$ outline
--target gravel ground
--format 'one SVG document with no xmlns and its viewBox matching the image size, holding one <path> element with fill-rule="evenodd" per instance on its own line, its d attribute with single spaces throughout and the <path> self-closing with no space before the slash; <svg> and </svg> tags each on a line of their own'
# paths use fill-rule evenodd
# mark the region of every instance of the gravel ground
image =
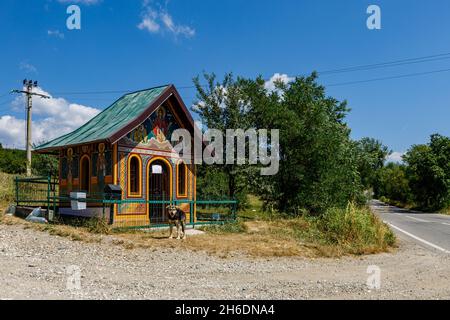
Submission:
<svg viewBox="0 0 450 320">
<path fill-rule="evenodd" d="M 347 257 L 339 259 L 277 258 L 265 259 L 248 258 L 238 255 L 224 259 L 197 252 L 184 251 L 180 249 L 128 249 L 108 243 L 85 243 L 73 241 L 16 225 L 0 225 L 0 299 L 213 299 L 418 299 L 450 299 L 450 257 L 426 249 L 409 242 L 401 241 L 397 252 L 361 257 Z M 381 289 L 368 290 L 367 284 L 367 268 L 371 265 L 377 265 L 381 271 Z M 76 279 L 77 267 L 80 272 L 80 288 Z"/>
</svg>

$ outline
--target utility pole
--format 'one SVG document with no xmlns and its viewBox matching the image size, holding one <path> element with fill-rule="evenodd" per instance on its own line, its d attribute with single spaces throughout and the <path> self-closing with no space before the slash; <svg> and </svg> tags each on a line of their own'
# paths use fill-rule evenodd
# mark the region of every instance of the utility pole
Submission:
<svg viewBox="0 0 450 320">
<path fill-rule="evenodd" d="M 38 82 L 26 79 L 22 81 L 24 86 L 23 90 L 12 90 L 11 93 L 21 93 L 26 95 L 27 124 L 26 129 L 26 174 L 28 177 L 31 176 L 31 159 L 32 137 L 32 118 L 31 120 L 32 114 L 31 110 L 32 108 L 32 97 L 37 96 L 42 98 L 49 99 L 50 97 L 46 95 L 41 94 L 32 92 L 32 90 L 38 86 Z"/>
</svg>

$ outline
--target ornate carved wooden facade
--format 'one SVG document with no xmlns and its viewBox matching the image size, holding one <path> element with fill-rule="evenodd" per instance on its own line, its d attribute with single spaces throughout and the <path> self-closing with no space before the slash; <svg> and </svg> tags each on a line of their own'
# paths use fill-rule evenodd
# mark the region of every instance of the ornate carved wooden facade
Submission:
<svg viewBox="0 0 450 320">
<path fill-rule="evenodd" d="M 117 225 L 142 225 L 157 224 L 166 222 L 165 204 L 147 204 L 147 200 L 195 200 L 196 194 L 195 166 L 182 160 L 174 150 L 171 140 L 172 133 L 179 128 L 187 129 L 193 138 L 194 122 L 174 86 L 170 85 L 137 92 L 125 95 L 86 124 L 73 132 L 38 147 L 34 152 L 59 154 L 60 196 L 67 196 L 73 191 L 85 191 L 90 199 L 98 199 L 102 197 L 105 184 L 121 185 L 123 199 L 131 200 L 114 207 L 113 222 Z M 61 208 L 60 211 L 70 214 L 99 215 L 99 205 L 94 202 L 90 204 L 86 212 L 72 212 L 70 208 Z M 195 206 L 191 209 L 187 201 L 179 206 L 187 213 L 187 220 L 195 219 Z"/>
</svg>

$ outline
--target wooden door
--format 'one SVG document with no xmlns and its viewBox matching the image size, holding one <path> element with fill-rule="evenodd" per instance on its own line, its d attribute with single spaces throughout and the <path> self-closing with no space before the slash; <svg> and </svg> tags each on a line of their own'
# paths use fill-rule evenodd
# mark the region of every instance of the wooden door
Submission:
<svg viewBox="0 0 450 320">
<path fill-rule="evenodd" d="M 151 163 L 149 167 L 149 171 L 148 175 L 149 182 L 148 199 L 150 200 L 169 201 L 171 196 L 170 183 L 170 169 L 164 161 L 160 160 L 156 160 Z M 167 223 L 168 221 L 166 209 L 167 204 L 149 204 L 150 224 L 158 224 Z"/>
</svg>

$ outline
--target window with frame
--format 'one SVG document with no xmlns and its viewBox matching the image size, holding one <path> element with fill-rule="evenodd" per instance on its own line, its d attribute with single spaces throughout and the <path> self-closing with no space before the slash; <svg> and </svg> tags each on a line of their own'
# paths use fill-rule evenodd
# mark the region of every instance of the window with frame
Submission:
<svg viewBox="0 0 450 320">
<path fill-rule="evenodd" d="M 129 182 L 128 186 L 129 188 L 129 194 L 132 196 L 140 196 L 141 192 L 141 164 L 140 159 L 136 156 L 131 156 L 130 160 L 129 161 L 129 172 L 128 176 Z"/>
<path fill-rule="evenodd" d="M 81 158 L 80 169 L 79 175 L 80 174 L 79 180 L 80 186 L 80 190 L 86 192 L 86 193 L 90 193 L 90 160 L 88 156 L 84 156 Z"/>
<path fill-rule="evenodd" d="M 177 171 L 178 175 L 177 180 L 177 192 L 178 196 L 185 197 L 187 196 L 187 168 L 185 163 L 184 162 L 180 162 L 177 166 Z"/>
</svg>

